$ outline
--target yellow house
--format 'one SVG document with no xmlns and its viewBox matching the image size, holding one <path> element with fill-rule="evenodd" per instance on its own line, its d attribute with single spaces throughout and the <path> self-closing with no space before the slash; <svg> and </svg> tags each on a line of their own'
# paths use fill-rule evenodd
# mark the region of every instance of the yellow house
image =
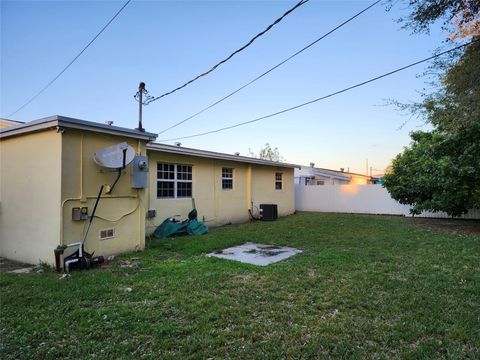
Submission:
<svg viewBox="0 0 480 360">
<path fill-rule="evenodd" d="M 53 116 L 32 122 L 3 129 L 0 133 L 0 255 L 15 260 L 31 263 L 46 262 L 52 264 L 54 260 L 53 250 L 59 245 L 81 241 L 86 224 L 86 220 L 73 220 L 73 208 L 84 208 L 90 215 L 101 184 L 111 184 L 116 172 L 108 172 L 91 161 L 95 151 L 125 141 L 136 150 L 137 155 L 146 155 L 146 143 L 157 138 L 154 134 L 58 116 Z M 145 210 L 141 203 L 146 197 L 146 189 L 131 189 L 130 184 L 131 167 L 127 167 L 112 194 L 103 194 L 89 237 L 85 243 L 86 250 L 98 254 L 112 254 L 144 247 L 145 228 L 144 224 Z M 114 237 L 102 240 L 99 235 L 104 229 L 114 229 Z"/>
<path fill-rule="evenodd" d="M 126 142 L 134 151 L 136 156 L 147 156 L 148 176 L 145 186 L 134 186 L 132 164 L 121 170 L 118 182 L 111 193 L 102 192 L 91 228 L 85 240 L 85 251 L 105 256 L 144 248 L 146 234 L 152 232 L 166 217 L 185 217 L 192 208 L 194 198 L 200 221 L 204 220 L 209 226 L 248 221 L 250 211 L 254 211 L 262 204 L 277 204 L 279 216 L 294 213 L 294 183 L 293 170 L 295 165 L 154 143 L 156 134 L 59 116 L 53 116 L 32 122 L 4 128 L 0 132 L 0 256 L 29 263 L 54 263 L 54 249 L 60 245 L 82 241 L 101 185 L 111 186 L 118 173 L 98 165 L 92 160 L 95 152 L 110 146 Z"/>
<path fill-rule="evenodd" d="M 150 169 L 149 176 L 149 209 L 156 210 L 156 219 L 149 222 L 147 230 L 151 231 L 166 218 L 176 216 L 185 217 L 192 208 L 192 198 L 193 198 L 201 220 L 205 221 L 210 226 L 216 226 L 232 223 L 244 222 L 249 220 L 249 212 L 258 213 L 258 209 L 261 204 L 277 204 L 279 216 L 291 214 L 295 211 L 294 193 L 294 165 L 236 155 L 227 154 L 155 143 L 148 143 L 147 148 Z"/>
</svg>

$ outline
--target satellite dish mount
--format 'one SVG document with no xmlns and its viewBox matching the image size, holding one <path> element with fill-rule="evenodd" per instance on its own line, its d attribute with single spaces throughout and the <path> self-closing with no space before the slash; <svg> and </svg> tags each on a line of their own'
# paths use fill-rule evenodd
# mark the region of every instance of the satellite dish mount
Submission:
<svg viewBox="0 0 480 360">
<path fill-rule="evenodd" d="M 121 176 L 122 170 L 134 159 L 135 155 L 134 149 L 125 142 L 112 146 L 108 147 L 94 153 L 93 161 L 99 165 L 108 169 L 117 169 L 117 176 L 113 183 L 109 187 L 107 194 L 111 194 L 114 188 Z"/>
</svg>

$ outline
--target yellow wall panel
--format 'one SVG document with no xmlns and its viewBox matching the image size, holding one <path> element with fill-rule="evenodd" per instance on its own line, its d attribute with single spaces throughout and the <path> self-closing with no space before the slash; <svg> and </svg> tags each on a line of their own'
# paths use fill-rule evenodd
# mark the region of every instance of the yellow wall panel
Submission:
<svg viewBox="0 0 480 360">
<path fill-rule="evenodd" d="M 0 141 L 0 255 L 10 259 L 28 263 L 36 263 L 43 262 L 54 263 L 53 249 L 58 245 L 60 234 L 60 212 L 61 164 L 61 134 L 53 130 L 48 130 L 21 136 L 4 139 Z"/>
</svg>

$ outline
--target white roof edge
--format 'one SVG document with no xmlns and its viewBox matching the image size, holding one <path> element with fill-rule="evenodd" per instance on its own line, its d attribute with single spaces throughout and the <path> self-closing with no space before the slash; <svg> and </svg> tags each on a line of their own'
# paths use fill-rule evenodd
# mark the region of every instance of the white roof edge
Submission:
<svg viewBox="0 0 480 360">
<path fill-rule="evenodd" d="M 349 179 L 353 176 L 357 176 L 369 179 L 371 177 L 366 175 L 356 173 L 348 172 L 344 172 L 336 170 L 331 169 L 319 168 L 303 165 L 302 165 L 300 170 L 298 176 L 314 176 L 314 175 L 330 177 L 332 178 Z"/>
<path fill-rule="evenodd" d="M 315 171 L 317 172 L 313 172 L 310 174 L 305 173 L 301 173 L 297 176 L 299 177 L 303 177 L 320 176 L 328 178 L 343 180 L 349 180 L 350 178 L 349 176 L 345 175 L 344 176 L 340 175 L 330 174 L 332 173 L 321 172 Z"/>
<path fill-rule="evenodd" d="M 114 126 L 61 116 L 56 115 L 29 122 L 1 129 L 0 132 L 0 138 L 3 138 L 30 133 L 58 126 L 73 129 L 85 130 L 94 132 L 125 136 L 148 141 L 156 140 L 157 134 L 139 131 L 121 127 Z"/>
<path fill-rule="evenodd" d="M 300 165 L 279 162 L 255 158 L 249 157 L 216 152 L 197 149 L 191 148 L 187 148 L 180 146 L 170 145 L 151 142 L 147 144 L 147 150 L 158 151 L 182 155 L 188 155 L 198 157 L 217 159 L 239 162 L 279 167 L 290 168 L 300 168 Z"/>
</svg>

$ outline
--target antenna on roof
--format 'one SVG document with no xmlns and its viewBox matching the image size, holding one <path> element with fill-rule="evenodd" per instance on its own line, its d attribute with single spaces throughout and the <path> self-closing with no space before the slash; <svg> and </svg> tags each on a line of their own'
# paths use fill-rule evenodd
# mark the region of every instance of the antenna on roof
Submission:
<svg viewBox="0 0 480 360">
<path fill-rule="evenodd" d="M 139 121 L 138 128 L 136 128 L 140 131 L 145 131 L 142 125 L 142 109 L 143 105 L 142 100 L 143 94 L 145 91 L 145 83 L 140 81 L 138 93 L 139 95 Z"/>
<path fill-rule="evenodd" d="M 142 111 L 143 105 L 148 105 L 152 98 L 153 98 L 145 88 L 145 84 L 144 82 L 140 82 L 138 90 L 134 97 L 139 103 L 139 122 L 137 130 L 142 131 L 140 132 L 145 132 L 145 130 L 142 125 Z M 145 98 L 143 98 L 143 95 L 145 95 Z"/>
</svg>

